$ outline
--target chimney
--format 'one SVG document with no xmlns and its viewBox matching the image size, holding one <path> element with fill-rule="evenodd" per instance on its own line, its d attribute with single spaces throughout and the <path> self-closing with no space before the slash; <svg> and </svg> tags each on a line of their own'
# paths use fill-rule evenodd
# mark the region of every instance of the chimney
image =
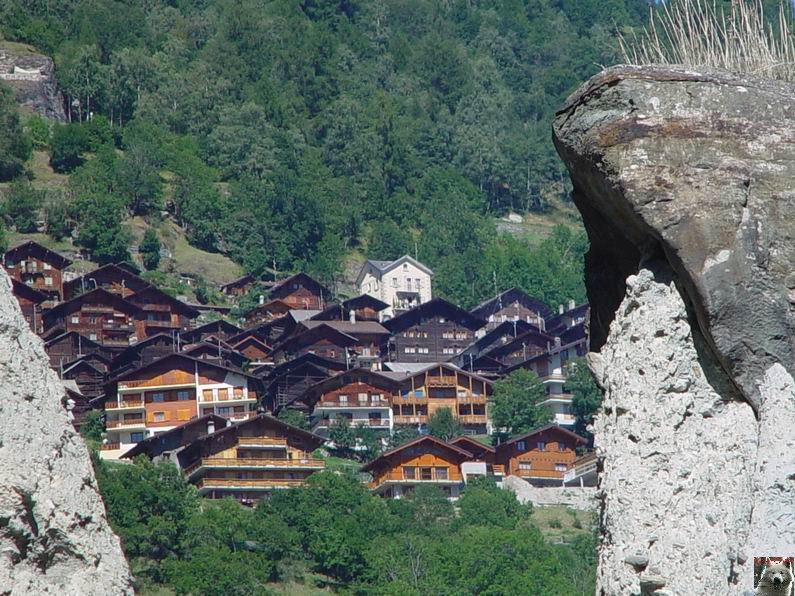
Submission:
<svg viewBox="0 0 795 596">
<path fill-rule="evenodd" d="M 559 304 L 558 309 L 559 314 L 563 314 L 564 312 L 564 306 L 561 304 Z"/>
<path fill-rule="evenodd" d="M 349 319 L 350 323 L 355 324 L 356 322 L 356 315 L 355 310 L 351 309 L 349 312 Z"/>
<path fill-rule="evenodd" d="M 207 422 L 207 434 L 211 434 L 215 432 L 215 425 L 213 420 L 212 419 Z"/>
<path fill-rule="evenodd" d="M 264 303 L 264 295 L 259 294 L 259 305 L 263 305 Z"/>
<path fill-rule="evenodd" d="M 569 299 L 568 302 L 568 309 L 569 311 L 574 310 L 575 306 L 575 302 L 573 299 Z"/>
</svg>

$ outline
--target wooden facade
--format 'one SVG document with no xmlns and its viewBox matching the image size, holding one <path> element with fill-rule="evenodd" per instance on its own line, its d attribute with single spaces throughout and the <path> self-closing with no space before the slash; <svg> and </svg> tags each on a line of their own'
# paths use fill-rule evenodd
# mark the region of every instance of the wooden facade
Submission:
<svg viewBox="0 0 795 596">
<path fill-rule="evenodd" d="M 305 331 L 290 336 L 273 348 L 273 358 L 276 363 L 281 363 L 308 354 L 316 355 L 324 359 L 334 361 L 349 366 L 355 353 L 354 348 L 358 342 L 355 338 L 339 331 L 327 324 L 323 323 Z"/>
<path fill-rule="evenodd" d="M 249 420 L 229 426 L 194 440 L 177 453 L 177 459 L 186 479 L 197 487 L 199 494 L 207 498 L 222 498 L 231 496 L 245 503 L 252 503 L 275 490 L 301 486 L 312 473 L 324 469 L 325 461 L 312 458 L 312 452 L 323 444 L 322 438 L 267 415 L 259 415 Z"/>
<path fill-rule="evenodd" d="M 136 335 L 140 340 L 161 333 L 177 333 L 186 332 L 191 329 L 192 322 L 199 314 L 198 310 L 172 297 L 153 286 L 149 286 L 131 295 L 127 299 L 141 309 L 136 318 Z"/>
<path fill-rule="evenodd" d="M 263 401 L 263 405 L 267 411 L 276 412 L 289 403 L 293 403 L 301 397 L 309 387 L 333 375 L 346 369 L 345 365 L 337 361 L 327 360 L 314 354 L 305 354 L 305 355 L 278 365 L 268 372 L 266 379 L 265 397 Z"/>
<path fill-rule="evenodd" d="M 372 367 L 376 363 L 380 361 L 383 355 L 382 349 L 386 346 L 390 333 L 387 329 L 377 322 L 364 320 L 360 321 L 336 320 L 326 321 L 314 319 L 303 321 L 293 333 L 303 333 L 321 326 L 327 326 L 340 333 L 355 339 L 355 343 L 349 347 L 349 363 L 351 367 Z"/>
<path fill-rule="evenodd" d="M 14 278 L 11 278 L 12 284 L 12 292 L 16 299 L 19 305 L 23 316 L 33 332 L 39 334 L 43 333 L 43 327 L 41 305 L 48 300 L 48 296 L 33 287 Z"/>
<path fill-rule="evenodd" d="M 512 288 L 477 306 L 470 311 L 475 316 L 487 322 L 482 331 L 488 332 L 505 322 L 523 322 L 532 325 L 540 330 L 545 330 L 545 321 L 551 314 L 547 306 L 540 301 L 530 297 L 524 292 L 516 288 Z"/>
<path fill-rule="evenodd" d="M 273 349 L 253 335 L 244 339 L 233 346 L 233 349 L 245 356 L 249 361 L 259 363 L 272 361 L 271 356 Z"/>
<path fill-rule="evenodd" d="M 293 307 L 285 301 L 281 300 L 271 300 L 273 301 L 264 302 L 254 307 L 243 314 L 243 326 L 247 329 L 266 323 L 285 316 Z"/>
<path fill-rule="evenodd" d="M 300 273 L 278 282 L 270 289 L 269 300 L 280 300 L 288 304 L 292 309 L 305 310 L 323 310 L 332 295 L 330 290 L 306 274 Z"/>
<path fill-rule="evenodd" d="M 177 338 L 172 334 L 161 333 L 147 338 L 125 349 L 116 355 L 112 363 L 113 375 L 118 376 L 128 371 L 140 368 L 165 356 L 179 351 L 180 345 Z"/>
<path fill-rule="evenodd" d="M 236 298 L 246 294 L 253 285 L 255 281 L 254 277 L 248 274 L 220 286 L 220 292 L 231 298 Z"/>
<path fill-rule="evenodd" d="M 467 348 L 475 340 L 475 332 L 483 326 L 484 322 L 466 311 L 442 299 L 434 299 L 385 322 L 384 326 L 392 333 L 388 346 L 388 357 L 390 361 L 401 362 L 444 362 L 452 359 Z"/>
<path fill-rule="evenodd" d="M 69 300 L 81 294 L 96 289 L 101 288 L 110 293 L 126 298 L 151 286 L 150 284 L 127 268 L 116 264 L 109 264 L 98 268 L 74 280 L 64 283 L 64 300 Z"/>
<path fill-rule="evenodd" d="M 222 319 L 219 319 L 194 328 L 186 332 L 182 332 L 180 336 L 181 341 L 186 344 L 199 343 L 211 336 L 218 338 L 225 341 L 243 331 L 242 329 Z"/>
<path fill-rule="evenodd" d="M 565 473 L 577 457 L 576 446 L 586 445 L 586 439 L 556 425 L 547 425 L 496 447 L 496 461 L 505 468 L 506 474 L 520 477 L 537 486 L 559 486 L 562 482 Z"/>
<path fill-rule="evenodd" d="M 109 365 L 109 361 L 98 354 L 90 354 L 81 357 L 76 361 L 66 364 L 60 372 L 61 379 L 74 381 L 83 396 L 90 399 L 103 395 L 104 391 L 104 385 L 108 377 Z"/>
<path fill-rule="evenodd" d="M 49 299 L 60 300 L 64 294 L 64 270 L 71 264 L 71 260 L 33 241 L 28 241 L 7 251 L 3 257 L 3 265 L 10 277 L 27 285 L 47 295 Z"/>
<path fill-rule="evenodd" d="M 45 342 L 45 351 L 47 352 L 50 362 L 50 366 L 55 370 L 60 372 L 64 366 L 77 360 L 81 357 L 87 354 L 99 354 L 108 360 L 112 360 L 112 352 L 108 350 L 99 344 L 76 332 L 69 332 L 53 338 Z"/>
<path fill-rule="evenodd" d="M 370 295 L 365 294 L 339 303 L 330 304 L 318 314 L 312 317 L 313 320 L 335 321 L 379 321 L 381 312 L 388 308 L 388 304 Z"/>
</svg>

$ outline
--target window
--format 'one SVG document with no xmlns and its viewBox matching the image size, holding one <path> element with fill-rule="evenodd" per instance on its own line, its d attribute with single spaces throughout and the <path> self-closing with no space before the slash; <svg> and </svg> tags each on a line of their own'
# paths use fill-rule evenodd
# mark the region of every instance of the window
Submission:
<svg viewBox="0 0 795 596">
<path fill-rule="evenodd" d="M 71 323 L 74 324 L 79 324 L 79 316 L 72 316 L 71 319 Z"/>
<path fill-rule="evenodd" d="M 407 291 L 411 291 L 412 289 L 412 279 L 410 278 L 406 278 L 406 287 Z"/>
<path fill-rule="evenodd" d="M 539 441 L 537 444 L 537 449 L 540 451 L 544 451 L 545 449 L 546 443 L 542 441 Z"/>
<path fill-rule="evenodd" d="M 228 406 L 223 406 L 225 407 L 219 407 L 218 410 L 218 415 L 221 416 L 229 416 L 232 410 L 232 408 Z"/>
<path fill-rule="evenodd" d="M 448 469 L 445 467 L 436 467 L 435 470 L 436 476 L 436 480 L 447 480 L 448 478 Z"/>
<path fill-rule="evenodd" d="M 144 440 L 144 433 L 142 432 L 134 432 L 130 434 L 130 439 L 132 443 L 136 443 L 140 442 Z"/>
<path fill-rule="evenodd" d="M 527 461 L 520 461 L 519 464 L 519 470 L 523 471 L 527 471 L 531 470 L 531 462 Z"/>
<path fill-rule="evenodd" d="M 416 468 L 412 466 L 403 466 L 403 475 L 404 479 L 412 480 L 416 478 Z"/>
<path fill-rule="evenodd" d="M 397 277 L 392 277 L 391 279 L 393 288 L 398 288 L 398 281 Z"/>
<path fill-rule="evenodd" d="M 420 347 L 419 349 L 418 347 L 418 352 L 424 354 L 428 354 L 429 352 L 429 348 L 427 347 Z"/>
<path fill-rule="evenodd" d="M 421 280 L 422 279 L 419 278 L 415 279 L 415 288 L 416 290 L 420 290 L 421 288 Z"/>
<path fill-rule="evenodd" d="M 368 394 L 366 393 L 359 393 L 358 396 L 358 400 L 360 404 L 367 404 L 368 400 Z"/>
<path fill-rule="evenodd" d="M 408 266 L 405 262 L 403 265 L 403 270 L 406 271 L 408 270 Z"/>
<path fill-rule="evenodd" d="M 526 447 L 525 441 L 518 441 L 516 444 L 516 449 L 519 451 L 523 451 L 527 448 Z"/>
<path fill-rule="evenodd" d="M 51 270 L 52 268 L 51 264 L 47 263 L 43 263 L 43 269 L 46 271 Z"/>
<path fill-rule="evenodd" d="M 446 321 L 446 319 L 442 317 L 442 318 L 439 319 L 439 323 L 440 323 L 444 324 Z"/>
<path fill-rule="evenodd" d="M 404 353 L 411 354 L 417 353 L 416 352 L 416 348 L 412 347 L 405 347 L 404 349 Z"/>
<path fill-rule="evenodd" d="M 560 472 L 565 472 L 567 469 L 567 465 L 562 463 L 556 463 L 554 467 L 555 471 Z"/>
<path fill-rule="evenodd" d="M 45 286 L 51 286 L 53 285 L 53 281 L 52 277 L 46 277 L 44 278 L 45 284 Z"/>
<path fill-rule="evenodd" d="M 562 442 L 558 442 L 557 445 L 558 451 L 561 452 L 565 452 L 566 450 L 566 445 Z"/>
<path fill-rule="evenodd" d="M 421 468 L 420 469 L 420 479 L 423 480 L 431 480 L 433 479 L 433 475 L 432 468 L 430 467 L 423 467 Z"/>
<path fill-rule="evenodd" d="M 338 399 L 341 404 L 347 404 L 348 400 L 348 396 L 346 395 L 339 395 Z"/>
<path fill-rule="evenodd" d="M 93 333 L 91 334 L 89 334 L 89 339 L 93 341 L 96 341 L 97 339 L 97 335 Z"/>
<path fill-rule="evenodd" d="M 153 415 L 153 422 L 163 422 L 167 419 L 166 418 L 165 412 L 154 412 Z"/>
<path fill-rule="evenodd" d="M 177 392 L 177 397 L 178 401 L 186 401 L 190 399 L 190 395 L 189 391 L 185 390 L 180 390 L 178 391 Z"/>
<path fill-rule="evenodd" d="M 157 392 L 159 393 L 155 393 L 151 394 L 151 399 L 152 403 L 161 403 L 165 401 L 165 397 L 163 393 Z"/>
</svg>

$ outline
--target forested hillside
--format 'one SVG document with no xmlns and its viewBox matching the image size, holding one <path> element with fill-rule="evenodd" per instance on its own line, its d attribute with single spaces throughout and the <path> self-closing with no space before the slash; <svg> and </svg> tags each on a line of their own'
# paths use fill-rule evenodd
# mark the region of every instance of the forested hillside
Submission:
<svg viewBox="0 0 795 596">
<path fill-rule="evenodd" d="M 498 234 L 494 218 L 510 211 L 541 212 L 566 206 L 569 187 L 550 140 L 550 121 L 555 109 L 576 85 L 617 58 L 616 31 L 645 21 L 648 0 L 344 0 L 332 1 L 190 0 L 1 0 L 0 29 L 6 40 L 26 43 L 54 58 L 72 124 L 50 130 L 36 117 L 24 123 L 31 142 L 49 150 L 54 171 L 70 174 L 66 192 L 33 198 L 25 184 L 16 184 L 4 210 L 7 226 L 17 227 L 16 203 L 47 205 L 47 232 L 63 236 L 76 229 L 77 242 L 99 262 L 125 259 L 129 238 L 126 217 L 142 216 L 156 227 L 163 209 L 183 228 L 193 246 L 226 254 L 248 271 L 266 277 L 302 269 L 330 283 L 341 276 L 345 259 L 353 253 L 383 259 L 414 253 L 434 269 L 437 292 L 467 307 L 514 284 L 553 305 L 570 298 L 583 300 L 581 256 L 587 243 L 574 222 L 541 241 Z"/>
</svg>

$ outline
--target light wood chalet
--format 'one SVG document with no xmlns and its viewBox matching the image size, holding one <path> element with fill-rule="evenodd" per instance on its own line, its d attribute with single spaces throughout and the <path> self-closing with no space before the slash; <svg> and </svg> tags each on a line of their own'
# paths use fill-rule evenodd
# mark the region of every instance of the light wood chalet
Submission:
<svg viewBox="0 0 795 596">
<path fill-rule="evenodd" d="M 73 261 L 33 241 L 28 241 L 7 251 L 3 257 L 3 264 L 10 277 L 27 285 L 45 294 L 49 299 L 57 301 L 63 299 L 63 277 L 64 271 Z"/>
<path fill-rule="evenodd" d="M 291 309 L 306 310 L 323 310 L 332 296 L 331 291 L 316 280 L 304 273 L 298 273 L 278 282 L 270 289 L 269 300 L 280 300 L 288 304 Z"/>
<path fill-rule="evenodd" d="M 116 459 L 134 445 L 150 435 L 165 431 L 199 416 L 213 414 L 236 421 L 244 420 L 256 414 L 261 386 L 260 380 L 240 370 L 175 352 L 137 369 L 128 371 L 113 379 L 106 385 L 104 406 L 106 414 L 107 441 L 101 452 L 106 459 Z"/>
<path fill-rule="evenodd" d="M 389 361 L 404 362 L 441 362 L 451 360 L 471 344 L 475 338 L 475 332 L 483 326 L 485 322 L 466 311 L 442 299 L 433 299 L 384 322 L 384 326 L 392 333 L 387 350 Z"/>
<path fill-rule="evenodd" d="M 419 486 L 424 485 L 438 486 L 451 500 L 457 499 L 465 485 L 466 480 L 462 465 L 475 459 L 471 453 L 457 446 L 452 445 L 432 436 L 427 435 L 388 452 L 362 467 L 360 471 L 372 474 L 372 480 L 368 485 L 371 491 L 384 497 L 399 499 L 408 495 Z"/>
<path fill-rule="evenodd" d="M 179 333 L 189 331 L 192 325 L 191 321 L 200 315 L 199 311 L 191 306 L 169 295 L 153 286 L 149 286 L 131 295 L 127 298 L 130 302 L 139 306 L 140 310 L 136 318 L 136 335 L 139 340 L 160 333 Z"/>
<path fill-rule="evenodd" d="M 119 264 L 109 264 L 98 268 L 80 277 L 64 283 L 64 300 L 69 300 L 81 294 L 98 288 L 102 288 L 111 293 L 126 298 L 152 285 L 137 275 L 125 265 Z"/>
<path fill-rule="evenodd" d="M 565 473 L 577 458 L 576 447 L 587 443 L 584 438 L 555 424 L 550 424 L 501 444 L 496 449 L 496 462 L 504 466 L 506 474 L 520 477 L 535 485 L 542 486 L 558 486 L 562 483 Z"/>
<path fill-rule="evenodd" d="M 267 415 L 261 414 L 251 419 L 226 427 L 192 441 L 176 454 L 176 459 L 186 479 L 198 489 L 199 494 L 207 498 L 222 498 L 231 496 L 245 503 L 252 503 L 273 491 L 302 486 L 311 474 L 324 469 L 325 461 L 312 457 L 312 452 L 323 444 L 323 438 Z"/>
<path fill-rule="evenodd" d="M 446 363 L 436 363 L 416 372 L 407 374 L 393 373 L 382 373 L 399 381 L 398 391 L 392 399 L 393 419 L 395 425 L 408 424 L 422 427 L 427 424 L 429 416 L 438 410 L 444 408 L 449 408 L 467 434 L 488 434 L 492 431 L 487 409 L 488 400 L 492 392 L 492 385 L 489 380 Z"/>
<path fill-rule="evenodd" d="M 24 318 L 33 332 L 39 334 L 43 333 L 43 326 L 41 309 L 41 305 L 48 300 L 48 296 L 31 286 L 11 277 L 12 285 L 12 292 L 17 300 Z"/>
<path fill-rule="evenodd" d="M 64 333 L 75 331 L 112 350 L 120 351 L 137 341 L 135 322 L 141 308 L 120 296 L 99 288 L 85 293 L 65 302 L 62 302 L 43 315 L 44 337 L 48 339 Z"/>
<path fill-rule="evenodd" d="M 486 325 L 478 332 L 482 334 L 492 330 L 502 323 L 507 322 L 524 322 L 532 325 L 542 331 L 545 329 L 545 319 L 551 316 L 551 312 L 544 303 L 531 297 L 516 287 L 505 291 L 473 308 L 470 312 L 477 317 L 486 321 Z"/>
<path fill-rule="evenodd" d="M 394 426 L 392 412 L 393 397 L 397 392 L 398 382 L 378 372 L 363 368 L 356 368 L 336 374 L 309 387 L 297 401 L 301 402 L 312 415 L 311 419 L 313 430 L 323 436 L 327 435 L 330 427 L 340 418 L 346 418 L 351 425 L 364 426 L 377 430 L 392 431 Z"/>
</svg>

